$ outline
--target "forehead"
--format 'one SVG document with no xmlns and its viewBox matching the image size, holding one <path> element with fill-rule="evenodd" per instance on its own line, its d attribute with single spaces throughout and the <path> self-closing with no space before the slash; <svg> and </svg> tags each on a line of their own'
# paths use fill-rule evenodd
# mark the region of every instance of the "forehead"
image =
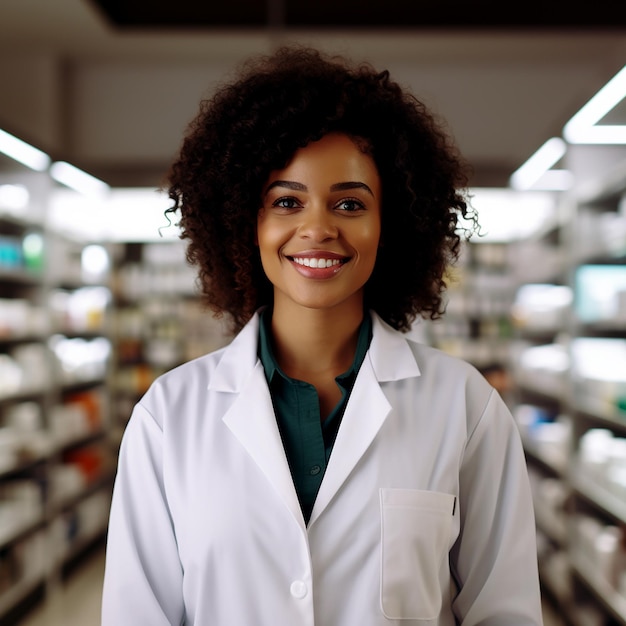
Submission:
<svg viewBox="0 0 626 626">
<path fill-rule="evenodd" d="M 270 175 L 268 182 L 282 178 L 293 177 L 298 180 L 327 180 L 333 182 L 338 182 L 367 179 L 371 182 L 379 181 L 379 174 L 373 158 L 368 154 L 367 145 L 344 134 L 334 133 L 325 136 L 296 151 L 286 166 L 282 169 L 273 171 Z"/>
</svg>

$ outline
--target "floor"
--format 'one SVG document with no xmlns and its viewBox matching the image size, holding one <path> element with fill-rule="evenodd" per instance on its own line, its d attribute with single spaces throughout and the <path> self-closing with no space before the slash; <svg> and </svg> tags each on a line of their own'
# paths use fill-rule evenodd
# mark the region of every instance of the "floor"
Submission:
<svg viewBox="0 0 626 626">
<path fill-rule="evenodd" d="M 64 586 L 59 588 L 58 592 L 49 595 L 49 599 L 38 606 L 21 622 L 19 626 L 100 626 L 101 587 L 104 568 L 104 551 L 96 551 L 77 569 Z M 549 606 L 545 604 L 544 613 L 544 626 L 562 626 L 562 622 Z"/>
<path fill-rule="evenodd" d="M 101 591 L 104 568 L 104 550 L 99 550 L 94 552 L 81 563 L 64 584 L 52 593 L 48 594 L 46 601 L 39 603 L 35 609 L 19 622 L 19 626 L 100 626 Z"/>
</svg>

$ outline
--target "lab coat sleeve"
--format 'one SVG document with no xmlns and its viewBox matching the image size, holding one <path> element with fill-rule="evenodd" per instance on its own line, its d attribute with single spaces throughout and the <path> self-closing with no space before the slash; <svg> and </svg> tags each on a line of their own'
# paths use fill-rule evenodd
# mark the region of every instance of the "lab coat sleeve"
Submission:
<svg viewBox="0 0 626 626">
<path fill-rule="evenodd" d="M 487 406 L 468 436 L 460 474 L 460 498 L 461 532 L 451 554 L 451 566 L 456 575 L 460 589 L 453 606 L 462 626 L 536 626 L 542 623 L 534 513 L 524 454 L 518 429 L 508 409 L 498 394 L 492 390 Z"/>
<path fill-rule="evenodd" d="M 184 622 L 184 605 L 182 595 L 182 570 L 178 556 L 177 545 L 164 488 L 163 469 L 162 429 L 150 413 L 139 403 L 135 408 L 125 431 L 119 455 L 118 466 L 112 501 L 108 533 L 102 607 L 102 626 L 178 626 Z"/>
</svg>

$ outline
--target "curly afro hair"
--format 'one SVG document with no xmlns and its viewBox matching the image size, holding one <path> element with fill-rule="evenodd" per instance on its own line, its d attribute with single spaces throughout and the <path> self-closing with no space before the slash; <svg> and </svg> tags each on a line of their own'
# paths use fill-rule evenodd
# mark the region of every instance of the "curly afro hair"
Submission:
<svg viewBox="0 0 626 626">
<path fill-rule="evenodd" d="M 311 48 L 286 46 L 267 56 L 254 57 L 242 66 L 235 80 L 218 88 L 212 97 L 201 102 L 199 113 L 190 125 L 178 156 L 168 173 L 169 196 L 174 203 L 165 213 L 180 213 L 181 238 L 188 240 L 187 261 L 198 267 L 198 278 L 205 303 L 219 317 L 226 313 L 231 316 L 233 332 L 240 329 L 260 306 L 272 303 L 273 289 L 263 270 L 254 238 L 262 190 L 271 171 L 284 168 L 297 150 L 333 131 L 345 133 L 367 147 L 380 173 L 383 192 L 381 212 L 383 245 L 379 251 L 374 271 L 365 287 L 365 304 L 397 330 L 407 331 L 417 316 L 436 319 L 444 312 L 445 269 L 459 257 L 461 239 L 459 223 L 461 216 L 468 219 L 464 232 L 469 237 L 478 223 L 467 202 L 468 169 L 439 121 L 419 100 L 391 80 L 388 71 L 378 72 L 367 64 L 352 66 L 343 58 L 326 56 Z"/>
</svg>

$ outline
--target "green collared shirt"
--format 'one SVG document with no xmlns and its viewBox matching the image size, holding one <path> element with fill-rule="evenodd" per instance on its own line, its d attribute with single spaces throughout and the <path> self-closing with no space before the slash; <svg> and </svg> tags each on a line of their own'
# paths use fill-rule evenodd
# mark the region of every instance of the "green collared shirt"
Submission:
<svg viewBox="0 0 626 626">
<path fill-rule="evenodd" d="M 259 341 L 259 356 L 264 368 L 281 437 L 305 521 L 308 523 L 319 488 L 321 484 L 346 405 L 359 369 L 368 350 L 372 335 L 371 316 L 366 312 L 360 327 L 354 361 L 348 370 L 335 378 L 343 396 L 325 421 L 321 420 L 319 400 L 315 387 L 309 383 L 290 378 L 280 369 L 273 352 L 271 336 L 271 309 L 267 308 L 261 314 Z"/>
</svg>

